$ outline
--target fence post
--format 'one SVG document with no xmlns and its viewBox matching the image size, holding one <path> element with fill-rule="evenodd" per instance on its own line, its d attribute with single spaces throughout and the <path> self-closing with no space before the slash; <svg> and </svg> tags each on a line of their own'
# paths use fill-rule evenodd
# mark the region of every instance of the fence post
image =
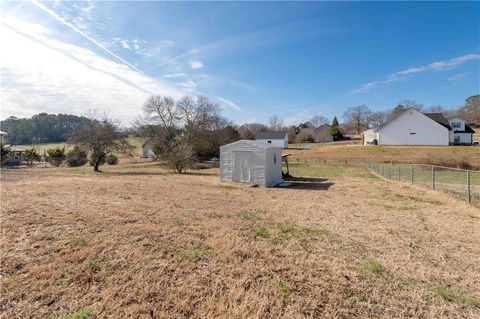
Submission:
<svg viewBox="0 0 480 319">
<path fill-rule="evenodd" d="M 388 178 L 391 179 L 392 179 L 392 176 L 391 172 L 392 168 L 390 165 L 388 168 Z"/>
<path fill-rule="evenodd" d="M 471 189 L 470 180 L 470 172 L 471 171 L 467 170 L 467 200 L 468 204 L 471 204 L 471 191 L 470 187 Z"/>
<path fill-rule="evenodd" d="M 436 166 L 432 165 L 432 189 L 435 189 L 435 167 Z"/>
<path fill-rule="evenodd" d="M 401 178 L 401 167 L 399 164 L 398 169 L 398 179 L 400 182 Z"/>
<path fill-rule="evenodd" d="M 411 165 L 411 183 L 414 184 L 414 165 Z"/>
</svg>

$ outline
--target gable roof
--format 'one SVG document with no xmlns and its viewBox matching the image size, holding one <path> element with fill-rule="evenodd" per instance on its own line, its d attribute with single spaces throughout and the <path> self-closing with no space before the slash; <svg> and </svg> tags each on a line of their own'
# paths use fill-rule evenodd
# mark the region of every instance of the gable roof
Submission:
<svg viewBox="0 0 480 319">
<path fill-rule="evenodd" d="M 275 146 L 274 146 L 271 144 L 263 141 L 249 140 L 241 140 L 220 146 L 220 148 L 223 148 L 229 146 L 233 146 L 237 144 L 247 144 L 264 150 L 272 148 L 276 148 L 281 149 L 281 147 Z"/>
<path fill-rule="evenodd" d="M 278 139 L 285 139 L 287 132 L 288 131 L 260 131 L 262 132 L 257 132 L 255 139 L 271 139 L 269 140 Z"/>
<path fill-rule="evenodd" d="M 443 115 L 442 113 L 423 113 L 412 107 L 399 112 L 392 117 L 383 125 L 379 127 L 377 131 L 380 131 L 401 116 L 407 112 L 412 110 L 418 113 L 427 117 L 440 125 L 441 125 L 449 130 L 452 130 L 448 121 Z"/>
<path fill-rule="evenodd" d="M 323 124 L 318 127 L 314 129 L 314 131 L 326 129 L 329 129 L 330 131 L 331 127 L 331 126 L 327 124 Z"/>
<path fill-rule="evenodd" d="M 463 131 L 454 131 L 454 133 L 468 133 L 472 134 L 476 132 L 469 126 L 470 125 L 465 124 L 465 130 Z"/>
<path fill-rule="evenodd" d="M 451 130 L 451 127 L 448 121 L 444 116 L 442 113 L 422 113 L 425 115 L 436 122 L 450 130 Z"/>
</svg>

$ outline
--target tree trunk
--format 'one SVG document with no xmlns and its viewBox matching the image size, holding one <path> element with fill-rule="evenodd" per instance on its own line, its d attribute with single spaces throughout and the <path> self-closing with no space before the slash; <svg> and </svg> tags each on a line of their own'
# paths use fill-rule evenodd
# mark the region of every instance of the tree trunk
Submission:
<svg viewBox="0 0 480 319">
<path fill-rule="evenodd" d="M 100 162 L 100 160 L 96 160 L 95 163 L 94 168 L 94 172 L 100 172 L 99 168 Z"/>
</svg>

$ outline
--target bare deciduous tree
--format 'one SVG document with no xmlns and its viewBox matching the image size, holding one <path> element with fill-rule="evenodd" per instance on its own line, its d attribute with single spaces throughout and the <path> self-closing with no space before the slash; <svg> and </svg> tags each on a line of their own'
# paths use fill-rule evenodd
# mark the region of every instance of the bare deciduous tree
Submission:
<svg viewBox="0 0 480 319">
<path fill-rule="evenodd" d="M 465 105 L 459 110 L 458 115 L 462 117 L 469 122 L 475 124 L 475 126 L 480 126 L 480 95 L 469 96 L 465 101 Z"/>
<path fill-rule="evenodd" d="M 390 111 L 379 111 L 375 112 L 372 112 L 370 116 L 369 123 L 371 127 L 380 127 L 386 124 L 388 118 L 390 113 Z"/>
<path fill-rule="evenodd" d="M 205 97 L 196 97 L 186 96 L 177 101 L 169 97 L 154 96 L 148 99 L 143 108 L 144 114 L 136 123 L 137 130 L 140 135 L 152 141 L 157 158 L 165 161 L 179 173 L 184 172 L 185 168 L 194 162 L 197 157 L 206 157 L 219 156 L 219 146 L 238 139 L 238 133 L 231 122 L 221 116 L 219 106 Z"/>
<path fill-rule="evenodd" d="M 277 115 L 273 115 L 269 120 L 269 129 L 273 131 L 278 131 L 282 130 L 283 126 L 283 120 L 279 117 Z"/>
<path fill-rule="evenodd" d="M 369 126 L 369 122 L 371 113 L 371 110 L 365 105 L 361 105 L 355 106 L 350 107 L 344 112 L 345 124 L 351 127 L 356 134 L 360 134 L 361 131 Z"/>
<path fill-rule="evenodd" d="M 322 115 L 316 115 L 312 117 L 309 122 L 316 128 L 321 126 L 322 125 L 329 123 L 329 122 L 328 118 Z"/>
<path fill-rule="evenodd" d="M 242 139 L 255 139 L 255 135 L 259 132 L 268 130 L 267 129 L 267 128 L 264 124 L 256 123 L 245 123 L 238 128 L 238 131 Z"/>
<path fill-rule="evenodd" d="M 99 172 L 99 166 L 105 159 L 108 154 L 115 153 L 119 153 L 131 155 L 133 151 L 133 147 L 123 138 L 117 122 L 106 115 L 99 117 L 95 112 L 91 112 L 86 116 L 88 119 L 83 127 L 71 135 L 69 139 L 70 143 L 77 144 L 89 153 L 95 172 Z"/>
</svg>

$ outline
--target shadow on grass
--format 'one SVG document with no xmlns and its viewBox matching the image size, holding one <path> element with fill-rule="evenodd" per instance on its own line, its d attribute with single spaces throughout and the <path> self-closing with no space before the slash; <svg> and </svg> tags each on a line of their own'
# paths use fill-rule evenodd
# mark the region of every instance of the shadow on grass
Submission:
<svg viewBox="0 0 480 319">
<path fill-rule="evenodd" d="M 334 183 L 328 182 L 328 179 L 321 178 L 301 177 L 290 177 L 283 180 L 290 185 L 283 186 L 279 186 L 280 188 L 293 189 L 317 190 L 328 190 Z"/>
<path fill-rule="evenodd" d="M 160 172 L 142 171 L 132 171 L 118 172 L 120 171 L 115 172 L 101 171 L 102 172 L 98 172 L 99 176 L 135 176 L 150 175 L 155 176 L 159 175 L 164 176 L 168 174 L 169 173 L 164 172 Z"/>
</svg>

